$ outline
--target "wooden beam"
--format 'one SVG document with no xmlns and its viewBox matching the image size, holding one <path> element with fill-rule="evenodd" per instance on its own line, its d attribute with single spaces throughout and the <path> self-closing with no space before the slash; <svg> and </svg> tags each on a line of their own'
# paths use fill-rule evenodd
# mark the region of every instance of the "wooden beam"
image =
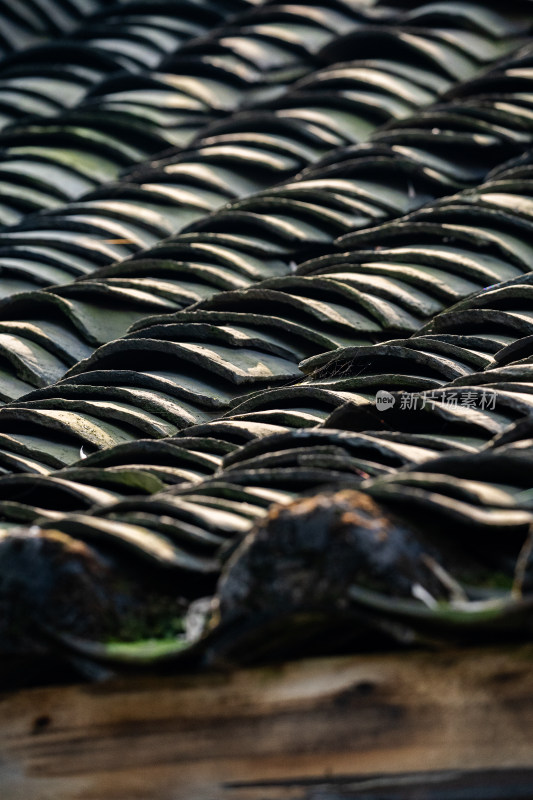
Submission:
<svg viewBox="0 0 533 800">
<path fill-rule="evenodd" d="M 135 677 L 106 683 L 26 690 L 0 695 L 0 797 L 4 800 L 271 800 L 311 797 L 316 783 L 333 787 L 365 776 L 424 771 L 497 769 L 509 778 L 508 769 L 533 768 L 533 646 L 372 655 L 310 660 L 229 673 L 157 678 Z M 518 781 L 523 781 L 524 771 L 513 773 Z"/>
</svg>

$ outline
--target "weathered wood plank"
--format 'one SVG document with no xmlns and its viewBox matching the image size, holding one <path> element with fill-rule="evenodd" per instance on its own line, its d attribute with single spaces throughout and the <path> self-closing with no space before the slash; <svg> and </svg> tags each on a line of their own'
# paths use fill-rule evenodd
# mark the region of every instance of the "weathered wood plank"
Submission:
<svg viewBox="0 0 533 800">
<path fill-rule="evenodd" d="M 0 696 L 0 795 L 3 800 L 216 800 L 270 800 L 307 797 L 316 780 L 323 783 L 340 775 L 351 776 L 446 770 L 533 768 L 533 646 L 509 648 L 360 656 L 312 660 L 226 674 L 156 678 L 137 677 L 101 684 L 25 690 Z"/>
</svg>

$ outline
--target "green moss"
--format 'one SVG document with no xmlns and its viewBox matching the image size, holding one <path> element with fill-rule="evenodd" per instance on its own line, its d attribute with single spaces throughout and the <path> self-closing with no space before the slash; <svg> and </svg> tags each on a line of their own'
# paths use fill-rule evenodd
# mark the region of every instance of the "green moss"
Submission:
<svg viewBox="0 0 533 800">
<path fill-rule="evenodd" d="M 513 577 L 507 573 L 499 572 L 492 572 L 486 574 L 478 584 L 479 588 L 494 589 L 498 589 L 507 591 L 511 591 L 513 584 Z"/>
<path fill-rule="evenodd" d="M 109 633 L 105 639 L 109 642 L 135 642 L 148 639 L 172 639 L 184 633 L 184 604 L 179 598 L 155 593 L 146 595 L 137 604 L 120 615 L 119 626 Z"/>
</svg>

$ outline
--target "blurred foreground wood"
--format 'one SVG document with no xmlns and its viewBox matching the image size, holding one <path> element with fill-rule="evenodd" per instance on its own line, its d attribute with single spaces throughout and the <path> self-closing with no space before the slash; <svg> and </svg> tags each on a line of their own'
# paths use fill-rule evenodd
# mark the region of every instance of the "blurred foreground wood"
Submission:
<svg viewBox="0 0 533 800">
<path fill-rule="evenodd" d="M 449 787 L 454 787 L 454 798 L 523 798 L 533 796 L 533 646 L 525 647 L 375 655 L 311 660 L 225 674 L 156 678 L 136 677 L 102 684 L 26 690 L 0 695 L 0 797 L 4 800 L 246 800 L 369 798 L 446 798 Z M 398 773 L 423 773 L 412 776 L 391 777 Z"/>
</svg>

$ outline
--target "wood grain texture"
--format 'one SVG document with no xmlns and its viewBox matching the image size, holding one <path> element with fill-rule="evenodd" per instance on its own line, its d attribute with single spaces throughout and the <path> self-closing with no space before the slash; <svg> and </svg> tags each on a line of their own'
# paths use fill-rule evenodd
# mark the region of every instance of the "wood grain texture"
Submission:
<svg viewBox="0 0 533 800">
<path fill-rule="evenodd" d="M 340 787 L 364 776 L 425 771 L 495 769 L 517 776 L 516 786 L 524 784 L 524 772 L 509 773 L 505 770 L 533 767 L 533 646 L 509 648 L 371 655 L 311 660 L 225 674 L 155 678 L 135 677 L 109 683 L 25 690 L 0 696 L 0 797 L 4 800 L 230 800 L 267 800 L 339 797 Z"/>
</svg>

